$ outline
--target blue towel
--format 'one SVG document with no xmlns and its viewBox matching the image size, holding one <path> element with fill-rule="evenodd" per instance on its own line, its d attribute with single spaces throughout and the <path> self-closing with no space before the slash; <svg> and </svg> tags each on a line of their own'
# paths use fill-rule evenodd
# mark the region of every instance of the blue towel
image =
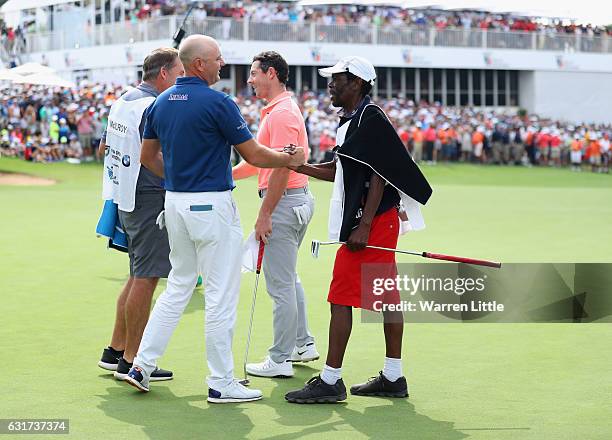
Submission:
<svg viewBox="0 0 612 440">
<path fill-rule="evenodd" d="M 104 204 L 103 209 L 96 227 L 96 234 L 99 236 L 104 236 L 109 238 L 109 247 L 119 250 L 123 252 L 127 252 L 127 236 L 122 228 L 119 220 L 117 204 L 112 201 L 114 200 L 106 200 Z"/>
</svg>

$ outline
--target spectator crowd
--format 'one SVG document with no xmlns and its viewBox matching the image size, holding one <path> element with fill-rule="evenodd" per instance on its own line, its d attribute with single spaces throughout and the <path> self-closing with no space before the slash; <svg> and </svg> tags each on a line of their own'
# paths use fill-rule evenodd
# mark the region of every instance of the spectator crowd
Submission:
<svg viewBox="0 0 612 440">
<path fill-rule="evenodd" d="M 209 2 L 199 2 L 193 13 L 195 20 L 202 20 L 208 17 L 230 17 L 236 19 L 246 18 L 255 22 L 313 22 L 326 25 L 343 24 L 378 25 L 434 27 L 438 29 L 482 29 L 504 31 L 517 31 L 574 34 L 593 36 L 605 34 L 612 35 L 612 26 L 595 26 L 565 19 L 546 19 L 509 14 L 500 14 L 483 11 L 449 11 L 427 8 L 417 9 L 386 6 L 348 5 L 316 5 L 303 7 L 292 2 L 240 1 L 238 2 L 219 1 Z M 136 0 L 136 8 L 129 10 L 125 13 L 126 19 L 136 20 L 165 15 L 184 14 L 191 3 L 186 0 Z M 120 14 L 116 8 L 115 15 Z"/>
<path fill-rule="evenodd" d="M 605 34 L 612 35 L 612 24 L 605 26 L 598 26 L 567 19 L 523 16 L 515 14 L 502 14 L 476 10 L 444 10 L 432 8 L 403 8 L 395 6 L 371 5 L 320 5 L 302 6 L 293 2 L 274 2 L 254 0 L 239 1 L 204 1 L 196 2 L 192 14 L 198 22 L 208 17 L 242 19 L 247 18 L 251 21 L 268 23 L 277 22 L 313 22 L 324 25 L 343 24 L 378 25 L 433 27 L 440 29 L 482 29 L 504 31 L 515 31 L 575 34 L 594 36 Z M 131 9 L 131 2 L 126 0 L 122 10 L 120 2 L 115 2 L 112 10 L 110 2 L 106 2 L 105 16 L 113 21 L 118 21 L 123 16 L 126 21 L 136 22 L 162 16 L 185 14 L 194 1 L 189 0 L 134 0 L 135 7 Z M 12 46 L 27 33 L 35 31 L 36 21 L 30 18 L 20 26 L 13 28 L 0 23 L 0 37 L 6 48 Z"/>
<path fill-rule="evenodd" d="M 440 162 L 466 162 L 488 164 L 533 166 L 569 166 L 576 171 L 582 170 L 583 164 L 596 172 L 608 172 L 612 154 L 610 147 L 611 125 L 593 124 L 572 124 L 540 118 L 523 112 L 499 112 L 467 107 L 447 107 L 397 98 L 388 100 L 376 99 L 376 103 L 384 109 L 407 149 L 416 161 L 434 165 Z M 305 92 L 297 97 L 303 110 L 310 142 L 312 160 L 318 162 L 332 160 L 337 116 L 327 95 Z M 239 96 L 237 102 L 252 131 L 256 132 L 262 102 L 251 97 Z"/>
<path fill-rule="evenodd" d="M 586 123 L 573 124 L 550 120 L 516 111 L 498 112 L 493 110 L 465 107 L 447 107 L 397 98 L 388 100 L 379 99 L 375 100 L 386 112 L 407 149 L 416 161 L 434 165 L 440 162 L 463 162 L 508 165 L 571 167 L 576 172 L 586 167 L 596 172 L 608 172 L 611 159 L 610 140 L 612 126 Z M 94 160 L 97 145 L 106 126 L 109 107 L 125 89 L 119 86 L 83 82 L 79 87 L 71 89 L 21 85 L 4 88 L 0 111 L 0 154 L 37 162 Z M 316 162 L 332 160 L 337 116 L 327 95 L 306 91 L 296 96 L 305 116 L 311 151 L 311 160 Z M 252 132 L 257 133 L 262 101 L 249 96 L 237 96 L 236 100 Z"/>
<path fill-rule="evenodd" d="M 222 36 L 229 39 L 232 20 L 246 19 L 254 23 L 289 23 L 297 25 L 304 23 L 315 23 L 319 25 L 358 25 L 354 36 L 341 38 L 341 42 L 368 42 L 367 33 L 359 34 L 360 30 L 376 26 L 382 30 L 386 43 L 397 44 L 393 34 L 399 29 L 404 29 L 414 34 L 401 44 L 430 44 L 428 29 L 461 31 L 460 46 L 481 44 L 481 35 L 470 30 L 529 32 L 538 32 L 540 49 L 559 50 L 573 50 L 575 44 L 580 44 L 581 50 L 590 51 L 598 46 L 596 37 L 612 35 L 612 24 L 605 26 L 582 23 L 572 19 L 522 16 L 515 13 L 496 13 L 480 10 L 444 10 L 433 8 L 404 8 L 396 6 L 372 5 L 319 5 L 303 6 L 293 1 L 279 2 L 247 0 L 241 2 L 229 1 L 154 0 L 125 0 L 114 2 L 106 1 L 104 13 L 97 11 L 96 24 L 125 21 L 128 26 L 137 26 L 138 32 L 144 34 L 144 24 L 148 19 L 174 15 L 184 15 L 192 7 L 191 18 L 196 26 L 202 26 L 207 18 L 222 18 Z M 26 15 L 21 24 L 15 27 L 7 26 L 0 18 L 0 57 L 5 64 L 16 65 L 19 54 L 27 52 L 28 45 L 26 36 L 37 31 L 49 31 L 48 26 Z M 531 48 L 533 43 L 524 38 L 513 42 L 512 48 Z M 434 42 L 438 45 L 445 45 L 456 33 L 449 36 L 434 36 Z M 317 38 L 322 41 L 334 42 L 334 36 L 322 30 Z M 558 35 L 581 35 L 581 43 L 562 38 L 554 39 Z M 287 30 L 276 29 L 278 40 L 287 39 L 282 33 Z M 83 32 L 88 33 L 92 24 L 89 19 Z M 301 26 L 291 27 L 291 32 L 298 32 Z M 495 43 L 500 47 L 505 47 L 503 39 Z M 260 32 L 270 32 L 268 27 Z"/>
<path fill-rule="evenodd" d="M 48 162 L 68 159 L 72 161 L 93 160 L 95 149 L 106 126 L 109 107 L 124 89 L 117 86 L 85 83 L 80 87 L 72 89 L 62 88 L 51 88 L 44 86 L 15 85 L 4 88 L 0 108 L 0 154 L 7 156 L 17 156 L 29 161 Z"/>
</svg>

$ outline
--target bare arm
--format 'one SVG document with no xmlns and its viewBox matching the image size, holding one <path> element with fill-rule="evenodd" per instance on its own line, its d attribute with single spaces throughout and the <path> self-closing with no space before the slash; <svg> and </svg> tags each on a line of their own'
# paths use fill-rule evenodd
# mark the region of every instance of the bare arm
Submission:
<svg viewBox="0 0 612 440">
<path fill-rule="evenodd" d="M 250 164 L 260 168 L 269 168 L 296 167 L 305 163 L 305 156 L 303 148 L 297 147 L 294 152 L 290 154 L 283 152 L 278 152 L 262 146 L 253 139 L 251 139 L 243 143 L 234 146 L 244 159 Z"/>
<path fill-rule="evenodd" d="M 158 176 L 162 178 L 164 177 L 164 166 L 163 157 L 161 151 L 161 142 L 157 139 L 143 139 L 140 160 L 142 165 Z"/>
<path fill-rule="evenodd" d="M 304 164 L 298 167 L 292 168 L 295 171 L 321 180 L 334 182 L 334 180 L 336 169 L 336 165 L 335 161 L 332 161 L 314 165 L 312 164 Z"/>
<path fill-rule="evenodd" d="M 104 157 L 106 146 L 105 142 L 102 138 L 99 143 L 97 154 L 97 156 L 99 159 L 103 157 Z"/>
<path fill-rule="evenodd" d="M 371 225 L 383 195 L 385 185 L 385 181 L 377 174 L 373 173 L 371 178 L 366 202 L 364 207 L 362 216 L 358 227 L 352 231 L 346 243 L 350 251 L 358 251 L 364 249 L 368 242 Z"/>
<path fill-rule="evenodd" d="M 283 194 L 286 189 L 289 177 L 290 170 L 286 168 L 280 168 L 273 170 L 268 181 L 268 188 L 260 209 L 260 213 L 263 212 L 268 215 L 271 215 Z"/>
<path fill-rule="evenodd" d="M 245 160 L 244 160 L 232 168 L 232 176 L 234 180 L 238 180 L 246 178 L 258 174 L 258 168 L 250 164 Z"/>
</svg>

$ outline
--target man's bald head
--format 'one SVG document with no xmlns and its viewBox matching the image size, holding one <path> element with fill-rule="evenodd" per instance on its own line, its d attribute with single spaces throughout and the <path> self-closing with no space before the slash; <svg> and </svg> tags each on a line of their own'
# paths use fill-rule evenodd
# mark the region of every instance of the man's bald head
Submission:
<svg viewBox="0 0 612 440">
<path fill-rule="evenodd" d="M 184 39 L 179 48 L 179 57 L 185 68 L 186 76 L 195 76 L 205 80 L 211 85 L 220 80 L 219 71 L 225 64 L 222 58 L 219 45 L 216 40 L 208 36 L 199 34 L 195 34 Z"/>
<path fill-rule="evenodd" d="M 215 39 L 211 38 L 211 37 L 199 34 L 195 34 L 184 39 L 179 48 L 179 56 L 182 62 L 185 66 L 189 65 L 197 58 L 202 58 L 206 59 L 209 54 L 219 48 L 219 46 Z"/>
</svg>

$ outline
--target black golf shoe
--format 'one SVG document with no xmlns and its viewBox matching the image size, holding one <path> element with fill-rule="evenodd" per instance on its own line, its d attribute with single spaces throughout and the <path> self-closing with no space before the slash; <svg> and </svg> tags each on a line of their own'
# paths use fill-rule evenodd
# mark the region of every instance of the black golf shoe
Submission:
<svg viewBox="0 0 612 440">
<path fill-rule="evenodd" d="M 408 391 L 407 382 L 404 376 L 399 378 L 394 382 L 389 381 L 380 371 L 378 376 L 370 378 L 370 380 L 366 383 L 355 385 L 350 388 L 350 394 L 362 396 L 375 396 L 388 397 L 405 398 L 409 396 Z"/>
<path fill-rule="evenodd" d="M 99 367 L 110 371 L 116 371 L 118 365 L 119 359 L 123 356 L 124 350 L 118 351 L 109 346 L 103 350 L 102 356 L 98 364 Z"/>
<path fill-rule="evenodd" d="M 341 378 L 334 385 L 330 385 L 324 382 L 319 376 L 315 376 L 308 381 L 303 389 L 289 392 L 285 395 L 285 399 L 291 403 L 334 403 L 342 401 L 346 399 L 346 388 Z"/>
</svg>

